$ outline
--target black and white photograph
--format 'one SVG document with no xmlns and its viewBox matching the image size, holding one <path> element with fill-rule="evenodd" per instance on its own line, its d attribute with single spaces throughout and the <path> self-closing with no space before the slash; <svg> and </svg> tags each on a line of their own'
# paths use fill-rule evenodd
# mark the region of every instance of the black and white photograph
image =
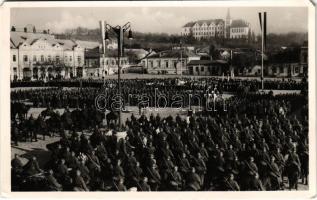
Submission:
<svg viewBox="0 0 317 200">
<path fill-rule="evenodd" d="M 10 180 L 8 180 L 12 192 L 114 192 L 135 191 L 139 192 L 226 191 L 307 191 L 311 189 L 310 170 L 310 123 L 314 123 L 310 117 L 311 100 L 309 94 L 311 89 L 310 76 L 316 77 L 309 71 L 310 65 L 309 15 L 307 6 L 229 6 L 172 5 L 174 6 L 130 6 L 126 4 L 119 6 L 71 7 L 67 6 L 42 7 L 34 6 L 10 7 L 9 50 L 10 61 L 4 67 L 10 69 L 9 97 L 10 105 L 10 132 L 6 133 L 10 139 L 10 162 Z"/>
</svg>

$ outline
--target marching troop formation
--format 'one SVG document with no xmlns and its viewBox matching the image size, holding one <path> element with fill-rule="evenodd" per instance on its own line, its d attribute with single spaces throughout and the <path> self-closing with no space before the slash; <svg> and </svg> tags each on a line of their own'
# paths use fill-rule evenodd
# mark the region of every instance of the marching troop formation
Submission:
<svg viewBox="0 0 317 200">
<path fill-rule="evenodd" d="M 123 129 L 127 135 L 121 136 L 122 131 L 116 124 L 117 115 L 112 111 L 107 120 L 107 128 L 102 127 L 104 113 L 97 110 L 92 102 L 100 89 L 85 88 L 73 90 L 69 89 L 44 89 L 12 92 L 12 100 L 15 107 L 22 106 L 17 110 L 23 110 L 22 100 L 29 99 L 35 107 L 48 107 L 37 118 L 16 112 L 12 117 L 12 138 L 17 146 L 20 138 L 38 140 L 37 134 L 43 134 L 43 138 L 57 134 L 61 136 L 58 142 L 46 145 L 51 152 L 50 160 L 44 165 L 40 167 L 36 157 L 32 157 L 24 166 L 17 154 L 12 161 L 12 189 L 19 191 L 23 190 L 92 191 L 123 191 L 135 189 L 142 191 L 247 191 L 298 189 L 298 181 L 308 184 L 308 102 L 306 94 L 294 94 L 276 95 L 244 92 L 228 98 L 226 110 L 221 109 L 194 113 L 187 116 L 165 117 L 141 114 L 137 116 L 133 115 L 125 121 Z M 144 87 L 149 82 L 125 81 L 123 92 L 146 93 L 158 86 L 157 82 Z M 178 86 L 167 87 L 162 84 L 161 93 L 186 93 L 188 90 Z M 207 83 L 201 86 L 187 86 L 197 92 L 206 87 Z M 228 89 L 217 84 L 220 93 Z M 55 108 L 66 108 L 62 115 Z M 241 89 L 247 87 L 241 83 Z M 71 111 L 69 107 L 77 109 Z"/>
</svg>

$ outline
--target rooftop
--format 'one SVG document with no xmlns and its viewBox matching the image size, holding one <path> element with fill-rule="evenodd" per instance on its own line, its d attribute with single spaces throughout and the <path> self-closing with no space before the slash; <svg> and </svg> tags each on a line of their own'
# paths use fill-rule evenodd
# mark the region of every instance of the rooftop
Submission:
<svg viewBox="0 0 317 200">
<path fill-rule="evenodd" d="M 57 45 L 61 45 L 64 49 L 65 50 L 71 50 L 78 45 L 77 43 L 71 40 L 69 40 L 55 39 L 55 36 L 51 34 L 47 34 L 35 32 L 23 32 L 11 31 L 10 34 L 10 48 L 19 48 L 20 45 L 24 43 L 30 45 L 32 45 L 39 40 L 44 40 L 51 44 L 53 46 Z"/>
<path fill-rule="evenodd" d="M 205 23 L 209 26 L 212 22 L 213 23 L 217 25 L 220 23 L 223 23 L 224 25 L 224 20 L 222 19 L 209 19 L 207 20 L 200 20 L 192 22 L 190 22 L 184 25 L 183 27 L 191 27 L 195 25 L 197 22 L 200 26 Z"/>
<path fill-rule="evenodd" d="M 236 28 L 245 27 L 249 27 L 249 24 L 245 21 L 241 19 L 236 19 L 238 20 L 233 20 L 231 24 L 231 28 Z"/>
<path fill-rule="evenodd" d="M 186 65 L 204 65 L 219 64 L 227 64 L 227 61 L 221 60 L 192 60 Z"/>
<path fill-rule="evenodd" d="M 182 56 L 184 58 L 193 57 L 197 56 L 195 57 L 199 56 L 197 55 L 191 51 L 181 50 L 183 51 L 176 49 L 172 49 L 174 50 L 169 50 L 163 51 L 153 54 L 147 57 L 150 58 L 180 58 Z"/>
</svg>

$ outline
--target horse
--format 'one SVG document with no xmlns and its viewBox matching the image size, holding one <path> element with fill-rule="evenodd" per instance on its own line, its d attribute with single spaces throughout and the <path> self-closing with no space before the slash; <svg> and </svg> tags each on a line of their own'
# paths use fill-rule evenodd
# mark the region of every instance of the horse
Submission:
<svg viewBox="0 0 317 200">
<path fill-rule="evenodd" d="M 114 122 L 116 124 L 118 123 L 118 119 L 119 117 L 118 113 L 112 110 L 111 109 L 110 113 L 107 114 L 106 117 L 108 128 L 111 122 Z"/>
<path fill-rule="evenodd" d="M 73 125 L 73 121 L 71 112 L 70 112 L 67 110 L 65 110 L 65 111 L 61 117 L 61 121 L 63 122 L 63 125 L 65 129 L 69 130 L 71 129 Z"/>
<path fill-rule="evenodd" d="M 27 114 L 31 106 L 21 102 L 11 102 L 11 119 L 14 120 L 16 119 L 16 115 L 18 115 L 19 119 L 23 120 L 27 118 Z"/>
</svg>

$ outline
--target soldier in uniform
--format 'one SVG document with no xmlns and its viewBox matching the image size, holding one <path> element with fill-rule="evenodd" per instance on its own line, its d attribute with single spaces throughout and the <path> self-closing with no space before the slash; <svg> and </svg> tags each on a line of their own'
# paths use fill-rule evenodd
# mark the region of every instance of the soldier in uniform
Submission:
<svg viewBox="0 0 317 200">
<path fill-rule="evenodd" d="M 253 173 L 255 174 L 252 174 L 249 184 L 248 189 L 246 190 L 253 191 L 263 191 L 265 190 L 261 181 L 259 178 L 259 177 L 258 173 Z"/>
<path fill-rule="evenodd" d="M 19 130 L 16 122 L 15 120 L 12 124 L 12 130 L 11 128 L 12 132 L 12 138 L 14 142 L 15 146 L 18 146 Z"/>
<path fill-rule="evenodd" d="M 182 153 L 182 156 L 179 160 L 178 167 L 179 165 L 180 171 L 181 173 L 185 175 L 186 174 L 190 171 L 190 167 L 191 167 L 189 162 L 187 158 L 186 159 L 186 154 L 184 153 Z"/>
<path fill-rule="evenodd" d="M 301 167 L 301 164 L 298 156 L 296 152 L 295 148 L 291 148 L 291 151 L 288 158 L 286 162 L 286 169 L 288 177 L 289 183 L 289 189 L 295 188 L 297 191 L 298 184 L 298 180 Z"/>
<path fill-rule="evenodd" d="M 273 156 L 271 156 L 271 161 L 272 162 L 268 163 L 269 169 L 270 188 L 270 190 L 280 190 L 282 187 L 282 182 L 281 173 L 280 173 L 278 165 L 275 162 L 275 157 Z"/>
<path fill-rule="evenodd" d="M 139 187 L 140 191 L 145 191 L 143 192 L 147 191 L 151 191 L 151 189 L 149 185 L 148 184 L 148 178 L 147 177 L 143 177 L 143 178 L 140 182 Z"/>
<path fill-rule="evenodd" d="M 240 191 L 240 187 L 236 181 L 234 180 L 234 176 L 231 172 L 229 175 L 229 178 L 225 178 L 224 183 L 225 181 L 225 190 L 232 191 Z"/>
<path fill-rule="evenodd" d="M 68 175 L 68 168 L 65 164 L 65 159 L 61 159 L 56 169 L 56 175 L 57 179 L 63 183 L 65 181 L 65 177 L 69 176 Z"/>
<path fill-rule="evenodd" d="M 167 183 L 167 190 L 170 191 L 177 191 L 182 189 L 182 184 L 183 186 L 182 179 L 182 178 L 179 172 L 178 171 L 178 167 L 176 166 L 174 166 L 174 169 L 168 174 Z"/>
<path fill-rule="evenodd" d="M 191 191 L 199 191 L 201 188 L 202 182 L 199 175 L 196 172 L 196 171 L 195 167 L 192 167 L 191 173 L 189 173 L 186 184 L 186 190 Z"/>
<path fill-rule="evenodd" d="M 117 191 L 127 191 L 127 189 L 125 185 L 124 184 L 124 178 L 120 177 L 122 178 L 119 178 L 117 185 L 114 180 L 114 184 L 115 188 Z"/>
<path fill-rule="evenodd" d="M 156 166 L 154 164 L 149 168 L 147 168 L 147 176 L 149 179 L 149 183 L 151 187 L 152 192 L 153 191 L 157 191 L 159 186 L 160 186 L 161 182 L 161 177 L 157 169 L 156 170 Z"/>
<path fill-rule="evenodd" d="M 40 173 L 44 172 L 42 171 L 44 170 L 40 169 L 39 165 L 35 156 L 34 155 L 23 168 L 24 168 L 24 172 L 25 174 L 30 176 Z"/>
<path fill-rule="evenodd" d="M 17 154 L 15 154 L 14 157 L 14 159 L 12 159 L 11 164 L 11 166 L 14 172 L 18 173 L 22 172 L 23 168 L 23 165 L 21 160 L 20 159 L 19 155 Z"/>
<path fill-rule="evenodd" d="M 206 165 L 200 153 L 198 151 L 197 156 L 197 157 L 194 161 L 195 168 L 197 171 L 197 173 L 200 177 L 201 183 L 201 187 L 204 183 L 204 178 L 206 173 L 207 167 L 206 169 Z"/>
<path fill-rule="evenodd" d="M 58 183 L 58 182 L 54 176 L 53 170 L 51 168 L 48 172 L 48 176 L 47 174 L 46 178 L 48 181 L 49 186 L 51 190 L 57 191 L 61 191 L 62 189 L 62 185 Z"/>
<path fill-rule="evenodd" d="M 87 187 L 86 183 L 82 177 L 81 174 L 80 170 L 76 170 L 75 177 L 73 179 L 73 186 L 75 191 L 89 191 L 88 187 Z"/>
</svg>

